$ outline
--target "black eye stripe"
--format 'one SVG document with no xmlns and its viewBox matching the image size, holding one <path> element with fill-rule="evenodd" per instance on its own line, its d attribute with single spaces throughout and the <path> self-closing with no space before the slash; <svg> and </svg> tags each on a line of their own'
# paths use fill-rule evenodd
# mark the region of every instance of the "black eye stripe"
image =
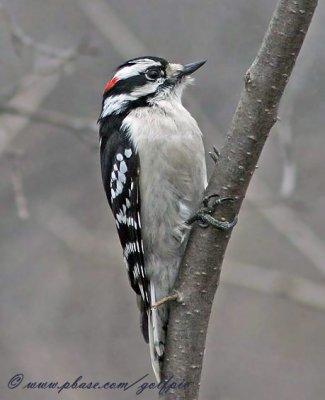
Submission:
<svg viewBox="0 0 325 400">
<path fill-rule="evenodd" d="M 128 93 L 132 92 L 135 88 L 140 87 L 146 84 L 147 80 L 144 74 L 137 74 L 139 75 L 132 76 L 128 78 L 119 80 L 111 89 L 107 92 L 105 97 Z"/>
</svg>

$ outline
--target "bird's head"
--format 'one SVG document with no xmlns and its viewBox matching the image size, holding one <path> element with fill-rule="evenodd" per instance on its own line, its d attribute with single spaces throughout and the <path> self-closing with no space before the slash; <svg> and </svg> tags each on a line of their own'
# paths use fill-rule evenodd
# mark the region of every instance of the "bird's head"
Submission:
<svg viewBox="0 0 325 400">
<path fill-rule="evenodd" d="M 106 84 L 103 95 L 102 110 L 99 119 L 100 120 L 110 116 L 122 114 L 138 107 L 152 106 L 160 101 L 172 96 L 180 99 L 184 86 L 191 80 L 190 75 L 206 62 L 202 61 L 184 65 L 167 62 L 165 59 L 156 57 L 139 57 L 128 61 L 122 65 L 118 67 L 112 79 Z"/>
</svg>

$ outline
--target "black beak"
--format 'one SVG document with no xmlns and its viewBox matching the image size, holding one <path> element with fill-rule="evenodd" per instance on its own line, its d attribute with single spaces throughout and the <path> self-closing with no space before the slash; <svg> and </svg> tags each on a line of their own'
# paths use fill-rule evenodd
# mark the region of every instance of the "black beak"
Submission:
<svg viewBox="0 0 325 400">
<path fill-rule="evenodd" d="M 206 63 L 206 60 L 202 60 L 204 61 L 201 61 L 184 65 L 183 69 L 180 71 L 179 76 L 183 76 L 190 75 Z"/>
</svg>

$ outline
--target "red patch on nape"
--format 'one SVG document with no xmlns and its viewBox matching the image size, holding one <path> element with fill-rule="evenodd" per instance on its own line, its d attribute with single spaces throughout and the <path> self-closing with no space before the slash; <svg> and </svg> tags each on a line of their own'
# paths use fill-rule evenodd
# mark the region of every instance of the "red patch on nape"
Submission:
<svg viewBox="0 0 325 400">
<path fill-rule="evenodd" d="M 117 83 L 118 79 L 117 77 L 113 77 L 106 85 L 104 89 L 104 92 L 107 92 L 109 90 Z"/>
</svg>

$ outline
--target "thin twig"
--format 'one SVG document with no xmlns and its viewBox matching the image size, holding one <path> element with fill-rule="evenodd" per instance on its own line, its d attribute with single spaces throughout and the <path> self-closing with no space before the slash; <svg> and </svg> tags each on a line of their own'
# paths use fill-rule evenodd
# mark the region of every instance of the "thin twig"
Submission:
<svg viewBox="0 0 325 400">
<path fill-rule="evenodd" d="M 164 297 L 158 301 L 153 305 L 152 306 L 153 309 L 159 308 L 159 307 L 167 302 L 179 300 L 180 299 L 180 295 L 177 291 L 177 293 L 170 295 Z"/>
<path fill-rule="evenodd" d="M 22 177 L 21 170 L 22 172 L 21 163 L 21 159 L 24 153 L 20 150 L 14 149 L 8 149 L 5 154 L 9 158 L 11 169 L 11 182 L 12 182 L 15 199 L 16 206 L 17 210 L 17 214 L 20 219 L 25 220 L 29 218 L 29 213 L 27 205 L 27 201 L 26 197 L 24 193 Z"/>
</svg>

